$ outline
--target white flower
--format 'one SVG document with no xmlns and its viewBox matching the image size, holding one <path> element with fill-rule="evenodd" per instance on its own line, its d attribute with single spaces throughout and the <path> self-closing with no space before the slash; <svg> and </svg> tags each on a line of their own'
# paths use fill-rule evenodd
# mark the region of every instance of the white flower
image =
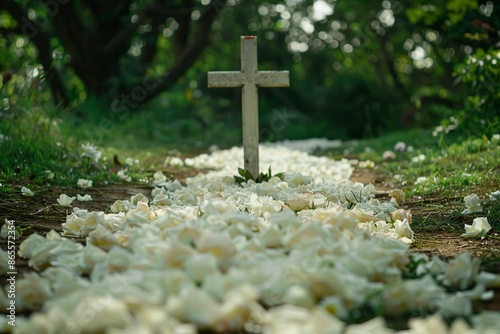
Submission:
<svg viewBox="0 0 500 334">
<path fill-rule="evenodd" d="M 81 144 L 82 148 L 84 151 L 81 155 L 81 157 L 87 157 L 94 161 L 96 163 L 97 163 L 101 156 L 101 152 L 97 149 L 97 147 L 91 144 Z"/>
<path fill-rule="evenodd" d="M 1 228 L 0 236 L 5 239 L 10 235 L 14 236 L 15 240 L 18 240 L 20 236 L 18 229 L 16 229 L 14 225 L 7 222 L 7 219 L 6 221 L 2 227 Z"/>
<path fill-rule="evenodd" d="M 181 159 L 177 157 L 173 157 L 173 156 L 171 157 L 167 157 L 165 161 L 165 165 L 174 166 L 179 167 L 184 165 L 184 161 Z"/>
<path fill-rule="evenodd" d="M 121 170 L 117 172 L 117 176 L 122 180 L 126 182 L 131 182 L 132 178 L 126 174 L 126 170 Z"/>
<path fill-rule="evenodd" d="M 72 202 L 77 198 L 75 197 L 70 197 L 65 194 L 61 194 L 57 200 L 58 204 L 62 206 L 70 206 Z"/>
<path fill-rule="evenodd" d="M 90 213 L 86 210 L 77 210 L 70 215 L 66 218 L 66 222 L 62 224 L 62 228 L 65 233 L 70 235 L 83 236 L 87 236 L 89 232 L 94 230 L 97 226 L 97 224 L 102 223 L 104 219 L 104 212 L 92 212 Z"/>
<path fill-rule="evenodd" d="M 465 233 L 461 235 L 462 237 L 467 238 L 475 238 L 484 237 L 488 232 L 491 228 L 491 226 L 488 222 L 487 218 L 485 217 L 479 217 L 474 219 L 472 225 L 465 224 Z"/>
<path fill-rule="evenodd" d="M 131 167 L 134 165 L 135 160 L 133 158 L 129 157 L 125 159 L 125 164 Z"/>
<path fill-rule="evenodd" d="M 193 281 L 199 283 L 203 282 L 204 278 L 214 273 L 218 270 L 217 265 L 217 260 L 214 255 L 209 253 L 210 254 L 194 254 L 188 258 L 184 265 L 187 273 Z"/>
<path fill-rule="evenodd" d="M 262 235 L 260 236 L 259 240 L 264 247 L 273 248 L 282 246 L 282 235 L 281 231 L 276 227 L 278 226 L 271 226 L 271 227 L 263 231 Z"/>
<path fill-rule="evenodd" d="M 363 168 L 370 169 L 375 167 L 375 163 L 374 162 L 370 160 L 365 160 L 367 161 L 361 161 L 358 163 L 358 167 L 361 168 Z"/>
<path fill-rule="evenodd" d="M 493 134 L 491 138 L 491 142 L 494 143 L 500 142 L 500 134 Z"/>
<path fill-rule="evenodd" d="M 500 332 L 500 312 L 490 311 L 483 311 L 479 314 L 472 317 L 472 322 L 477 333 L 491 334 Z"/>
<path fill-rule="evenodd" d="M 487 272 L 481 271 L 478 275 L 476 279 L 476 282 L 483 285 L 488 288 L 500 288 L 500 274 L 494 274 Z"/>
<path fill-rule="evenodd" d="M 475 282 L 476 277 L 479 271 L 480 263 L 482 261 L 478 258 L 472 258 L 469 252 L 465 252 L 460 254 L 450 261 L 444 277 L 443 283 L 447 286 L 453 287 L 457 287 L 461 289 L 465 289 Z"/>
<path fill-rule="evenodd" d="M 236 289 L 232 289 L 225 297 L 219 311 L 215 326 L 220 328 L 224 328 L 228 331 L 235 332 L 243 327 L 247 323 L 260 323 L 265 313 L 265 309 L 257 301 L 259 294 L 257 288 L 247 283 L 237 287 Z"/>
<path fill-rule="evenodd" d="M 45 178 L 49 180 L 53 179 L 55 175 L 51 170 L 46 170 L 45 173 Z"/>
<path fill-rule="evenodd" d="M 422 177 L 418 177 L 415 182 L 414 184 L 416 185 L 426 183 L 428 178 L 424 176 L 420 176 Z"/>
<path fill-rule="evenodd" d="M 125 329 L 132 321 L 131 315 L 128 311 L 125 301 L 113 297 L 109 295 L 89 295 L 83 297 L 72 312 L 68 317 L 66 328 L 71 328 L 75 332 L 92 333 L 103 332 L 110 328 L 118 328 Z"/>
<path fill-rule="evenodd" d="M 21 189 L 22 196 L 23 195 L 29 197 L 30 197 L 34 196 L 34 192 L 33 192 L 29 189 L 28 188 L 23 186 Z"/>
<path fill-rule="evenodd" d="M 426 158 L 427 157 L 423 154 L 421 154 L 419 155 L 414 157 L 410 160 L 414 163 L 416 163 L 424 161 Z"/>
<path fill-rule="evenodd" d="M 405 194 L 402 190 L 398 189 L 393 189 L 388 192 L 388 195 L 396 200 L 398 204 L 402 205 L 404 203 L 405 199 Z"/>
<path fill-rule="evenodd" d="M 92 180 L 82 179 L 78 179 L 77 183 L 78 187 L 84 188 L 88 188 L 92 187 L 93 183 L 93 181 Z"/>
<path fill-rule="evenodd" d="M 294 285 L 289 288 L 286 293 L 284 297 L 284 302 L 287 304 L 293 305 L 309 309 L 313 307 L 315 303 L 314 298 L 310 291 L 306 287 L 298 285 Z"/>
<path fill-rule="evenodd" d="M 75 277 L 75 273 L 69 269 L 64 267 L 50 267 L 44 271 L 42 275 L 49 280 L 50 283 L 55 294 L 59 296 L 65 295 L 79 289 L 86 289 L 90 287 L 90 282 L 80 277 Z"/>
<path fill-rule="evenodd" d="M 83 195 L 83 196 L 79 194 L 77 194 L 77 200 L 80 201 L 84 202 L 91 201 L 92 201 L 92 199 L 91 195 L 87 194 Z"/>
<path fill-rule="evenodd" d="M 472 313 L 472 304 L 470 299 L 465 297 L 449 296 L 449 297 L 441 299 L 438 304 L 439 304 L 439 312 L 442 316 L 446 318 L 457 317 L 469 317 Z"/>
<path fill-rule="evenodd" d="M 464 200 L 466 208 L 462 213 L 463 214 L 468 214 L 482 211 L 482 207 L 479 203 L 479 197 L 475 194 L 471 194 L 464 197 Z"/>
<path fill-rule="evenodd" d="M 349 312 L 344 305 L 343 301 L 342 300 L 339 296 L 329 296 L 322 298 L 320 305 L 320 307 L 324 308 L 327 311 L 332 315 L 340 319 L 344 319 L 348 317 L 349 316 Z"/>
<path fill-rule="evenodd" d="M 419 265 L 416 272 L 419 275 L 429 273 L 435 276 L 437 276 L 445 273 L 448 266 L 448 263 L 440 259 L 438 255 L 434 255 L 431 261 L 428 261 Z"/>
<path fill-rule="evenodd" d="M 343 333 L 344 324 L 336 318 L 321 308 L 316 308 L 311 311 L 306 309 L 290 305 L 285 305 L 273 308 L 268 313 L 265 320 L 264 333 L 269 334 L 301 334 L 305 333 L 326 334 L 339 334 Z"/>
<path fill-rule="evenodd" d="M 224 260 L 234 255 L 236 251 L 236 249 L 230 237 L 225 234 L 218 233 L 214 233 L 207 230 L 203 230 L 201 235 L 198 240 L 197 245 L 197 249 L 202 253 L 211 253 L 220 260 Z"/>
<path fill-rule="evenodd" d="M 300 211 L 308 208 L 310 202 L 303 197 L 301 196 L 295 196 L 295 197 L 287 201 L 286 205 L 287 204 L 289 208 L 295 211 Z"/>
<path fill-rule="evenodd" d="M 153 183 L 154 187 L 155 185 L 163 183 L 167 181 L 167 177 L 164 175 L 162 171 L 158 171 L 153 174 Z"/>
<path fill-rule="evenodd" d="M 290 187 L 297 187 L 301 185 L 305 185 L 310 183 L 313 179 L 309 176 L 304 175 L 299 173 L 286 173 L 284 177 L 285 181 L 287 182 Z"/>
<path fill-rule="evenodd" d="M 362 334 L 366 333 L 379 334 L 392 334 L 394 331 L 388 328 L 387 329 L 384 319 L 380 317 L 377 317 L 360 324 L 349 325 L 344 333 L 345 334 Z"/>
<path fill-rule="evenodd" d="M 382 295 L 384 314 L 399 314 L 429 308 L 444 296 L 444 289 L 436 284 L 434 280 L 428 275 L 421 278 L 413 280 L 398 281 L 386 287 Z"/>
<path fill-rule="evenodd" d="M 470 329 L 466 322 L 462 319 L 456 319 L 452 324 L 449 331 L 445 321 L 438 315 L 432 315 L 425 318 L 418 318 L 410 319 L 408 323 L 410 328 L 409 331 L 397 332 L 403 334 L 467 334 L 475 334 L 476 332 Z"/>
<path fill-rule="evenodd" d="M 46 243 L 47 239 L 40 235 L 35 232 L 29 236 L 20 244 L 18 253 L 20 257 L 28 258 L 32 257 L 35 249 L 40 245 Z"/>
<path fill-rule="evenodd" d="M 203 290 L 190 284 L 182 287 L 179 296 L 169 298 L 167 305 L 167 310 L 178 319 L 185 322 L 191 322 L 201 327 L 212 327 L 216 321 L 219 314 L 219 310 L 220 306 L 214 298 Z"/>
<path fill-rule="evenodd" d="M 500 200 L 500 189 L 499 191 L 491 192 L 493 193 L 489 194 L 490 201 L 495 201 Z"/>
<path fill-rule="evenodd" d="M 406 219 L 407 220 L 409 225 L 411 225 L 412 221 L 412 215 L 410 210 L 399 209 L 397 210 L 392 212 L 392 221 L 401 220 L 401 221 Z"/>
<path fill-rule="evenodd" d="M 413 241 L 413 232 L 410 227 L 408 222 L 406 219 L 402 221 L 400 220 L 396 220 L 393 225 L 394 229 L 400 240 L 408 244 L 412 243 Z"/>
<path fill-rule="evenodd" d="M 82 255 L 79 259 L 79 269 L 85 274 L 89 274 L 92 270 L 97 264 L 102 263 L 106 260 L 107 254 L 104 250 L 89 243 L 84 247 Z"/>
<path fill-rule="evenodd" d="M 91 244 L 105 250 L 109 250 L 113 246 L 123 246 L 127 243 L 127 239 L 125 236 L 121 236 L 116 234 L 113 234 L 101 224 L 97 224 L 94 230 L 88 233 L 87 244 Z"/>
<path fill-rule="evenodd" d="M 394 160 L 396 157 L 394 153 L 394 152 L 388 150 L 383 153 L 383 159 L 386 160 Z"/>
<path fill-rule="evenodd" d="M 44 278 L 40 277 L 40 275 L 34 272 L 27 272 L 24 277 L 16 281 L 16 308 L 20 311 L 39 310 L 50 297 L 52 294 L 48 280 Z"/>
<path fill-rule="evenodd" d="M 395 144 L 394 149 L 398 152 L 404 152 L 406 149 L 406 143 L 405 143 L 401 141 L 400 141 Z"/>
</svg>

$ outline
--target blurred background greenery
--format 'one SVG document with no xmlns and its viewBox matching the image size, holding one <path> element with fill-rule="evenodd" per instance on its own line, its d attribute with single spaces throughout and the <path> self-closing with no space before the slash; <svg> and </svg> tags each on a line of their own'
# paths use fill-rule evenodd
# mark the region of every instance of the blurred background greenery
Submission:
<svg viewBox="0 0 500 334">
<path fill-rule="evenodd" d="M 207 89 L 207 71 L 238 70 L 240 66 L 240 35 L 258 36 L 259 70 L 290 70 L 291 88 L 263 89 L 259 91 L 261 139 L 270 141 L 316 137 L 335 139 L 369 138 L 407 129 L 433 129 L 436 138 L 452 134 L 463 137 L 490 135 L 499 132 L 500 63 L 500 6 L 492 1 L 469 0 L 405 1 L 288 0 L 284 1 L 206 0 L 114 0 L 103 2 L 96 0 L 1 0 L 0 8 L 0 139 L 23 140 L 28 146 L 43 143 L 37 134 L 57 145 L 78 147 L 82 143 L 136 147 L 156 145 L 184 145 L 207 147 L 213 143 L 225 147 L 241 143 L 241 94 L 239 89 Z"/>
</svg>

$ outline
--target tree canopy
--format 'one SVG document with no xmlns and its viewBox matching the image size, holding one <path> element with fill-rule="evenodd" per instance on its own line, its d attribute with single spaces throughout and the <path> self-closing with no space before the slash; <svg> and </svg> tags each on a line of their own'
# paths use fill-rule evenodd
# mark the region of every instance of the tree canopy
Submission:
<svg viewBox="0 0 500 334">
<path fill-rule="evenodd" d="M 375 135 L 392 126 L 430 125 L 437 117 L 449 118 L 463 109 L 498 109 L 498 60 L 500 19 L 499 6 L 490 1 L 469 0 L 399 1 L 292 0 L 259 2 L 240 0 L 125 0 L 100 1 L 96 0 L 49 0 L 45 1 L 3 0 L 0 4 L 1 87 L 4 107 L 15 103 L 20 96 L 31 94 L 35 100 L 52 98 L 57 105 L 70 106 L 92 97 L 104 103 L 103 113 L 127 113 L 165 92 L 175 92 L 183 96 L 178 108 L 200 107 L 194 116 L 206 123 L 205 108 L 218 109 L 209 116 L 231 112 L 236 97 L 232 92 L 210 92 L 219 102 L 206 99 L 206 74 L 207 70 L 229 70 L 239 68 L 239 36 L 252 34 L 259 36 L 259 66 L 263 69 L 291 69 L 291 89 L 264 93 L 265 110 L 276 101 L 297 113 L 297 117 L 308 117 L 316 120 L 336 118 L 340 137 Z M 471 99 L 463 101 L 464 94 L 470 94 Z M 460 80 L 470 85 L 456 85 Z"/>
</svg>

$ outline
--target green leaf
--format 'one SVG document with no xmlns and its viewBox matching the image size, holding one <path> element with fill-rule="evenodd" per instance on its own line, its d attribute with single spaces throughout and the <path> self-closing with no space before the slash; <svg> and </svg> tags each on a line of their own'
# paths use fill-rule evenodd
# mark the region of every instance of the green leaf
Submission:
<svg viewBox="0 0 500 334">
<path fill-rule="evenodd" d="M 254 178 L 251 173 L 247 170 L 245 170 L 245 175 L 244 175 L 247 181 L 248 180 L 254 180 Z"/>
<path fill-rule="evenodd" d="M 266 180 L 267 176 L 265 174 L 261 173 L 260 174 L 257 179 L 256 182 L 259 183 L 260 183 Z"/>
<path fill-rule="evenodd" d="M 279 173 L 278 173 L 273 176 L 280 178 L 282 180 L 283 180 L 284 174 L 283 172 Z"/>
<path fill-rule="evenodd" d="M 238 171 L 239 175 L 242 175 L 240 176 L 245 177 L 245 169 L 241 168 L 238 167 Z"/>
<path fill-rule="evenodd" d="M 245 183 L 245 179 L 241 177 L 237 176 L 234 176 L 235 181 L 239 184 L 243 183 L 244 181 Z"/>
</svg>

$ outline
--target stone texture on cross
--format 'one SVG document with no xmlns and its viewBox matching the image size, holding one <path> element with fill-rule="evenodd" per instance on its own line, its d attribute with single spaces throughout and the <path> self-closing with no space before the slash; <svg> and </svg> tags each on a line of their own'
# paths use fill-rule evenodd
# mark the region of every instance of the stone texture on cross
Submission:
<svg viewBox="0 0 500 334">
<path fill-rule="evenodd" d="M 242 111 L 243 133 L 244 168 L 250 172 L 255 179 L 259 174 L 259 153 L 258 149 L 259 145 L 258 108 L 258 87 L 289 87 L 289 71 L 258 71 L 257 60 L 257 36 L 241 36 L 241 71 L 232 71 L 208 72 L 208 88 L 217 88 L 242 87 Z"/>
</svg>

